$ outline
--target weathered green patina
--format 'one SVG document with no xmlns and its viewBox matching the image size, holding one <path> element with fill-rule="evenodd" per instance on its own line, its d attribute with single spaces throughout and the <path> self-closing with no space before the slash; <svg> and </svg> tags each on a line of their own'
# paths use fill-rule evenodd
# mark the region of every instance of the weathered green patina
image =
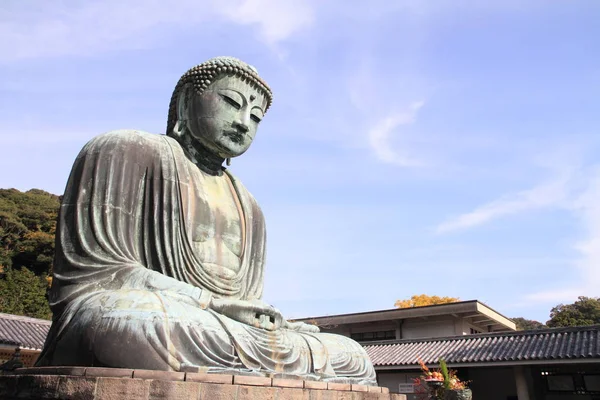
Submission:
<svg viewBox="0 0 600 400">
<path fill-rule="evenodd" d="M 375 374 L 371 362 L 360 345 L 346 337 L 322 333 L 315 326 L 286 321 L 279 311 L 262 300 L 266 240 L 263 214 L 256 201 L 241 183 L 223 167 L 224 160 L 242 155 L 253 141 L 259 124 L 271 103 L 271 91 L 253 68 L 235 58 L 219 57 L 194 67 L 181 78 L 171 99 L 167 135 L 157 135 L 136 131 L 115 131 L 93 138 L 83 149 L 75 161 L 62 202 L 57 233 L 57 251 L 50 299 L 55 318 L 38 366 L 93 366 L 182 371 L 197 368 L 204 371 L 294 376 L 300 378 L 375 385 Z"/>
</svg>

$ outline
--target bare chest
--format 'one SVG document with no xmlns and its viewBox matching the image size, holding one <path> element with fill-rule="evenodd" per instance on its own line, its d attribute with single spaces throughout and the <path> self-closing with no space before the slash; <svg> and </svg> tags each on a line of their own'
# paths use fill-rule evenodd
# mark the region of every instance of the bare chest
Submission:
<svg viewBox="0 0 600 400">
<path fill-rule="evenodd" d="M 197 254 L 204 263 L 235 270 L 239 268 L 243 247 L 242 224 L 242 211 L 237 196 L 228 177 L 224 175 L 214 177 L 199 173 L 194 182 L 190 207 L 190 224 L 193 244 Z"/>
</svg>

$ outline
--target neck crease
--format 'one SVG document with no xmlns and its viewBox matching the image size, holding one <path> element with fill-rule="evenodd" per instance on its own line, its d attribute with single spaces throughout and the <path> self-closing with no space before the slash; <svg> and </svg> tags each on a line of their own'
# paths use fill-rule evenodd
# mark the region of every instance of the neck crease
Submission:
<svg viewBox="0 0 600 400">
<path fill-rule="evenodd" d="M 224 163 L 225 159 L 215 154 L 208 149 L 197 140 L 194 141 L 190 140 L 189 136 L 184 135 L 183 147 L 188 158 L 201 170 L 209 175 L 220 176 L 223 174 L 223 168 L 222 164 Z"/>
</svg>

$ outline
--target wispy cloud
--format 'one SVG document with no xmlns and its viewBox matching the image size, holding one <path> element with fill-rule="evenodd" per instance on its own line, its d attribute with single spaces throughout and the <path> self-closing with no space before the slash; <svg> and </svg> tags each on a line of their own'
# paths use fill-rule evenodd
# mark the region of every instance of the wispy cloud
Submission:
<svg viewBox="0 0 600 400">
<path fill-rule="evenodd" d="M 301 30 L 310 26 L 314 20 L 313 8 L 305 1 L 285 0 L 239 0 L 237 1 L 220 2 L 216 1 L 213 3 L 218 13 L 224 16 L 227 20 L 244 25 L 255 25 L 258 27 L 259 35 L 267 44 L 273 45 L 288 38 L 292 35 Z"/>
<path fill-rule="evenodd" d="M 378 159 L 384 162 L 401 166 L 406 167 L 422 166 L 423 162 L 416 158 L 406 155 L 406 149 L 403 154 L 392 147 L 391 139 L 400 127 L 415 123 L 418 111 L 422 108 L 425 103 L 422 100 L 411 104 L 408 109 L 393 113 L 380 121 L 368 132 L 369 145 Z"/>
<path fill-rule="evenodd" d="M 437 226 L 436 231 L 438 234 L 442 234 L 476 227 L 500 218 L 527 211 L 560 205 L 565 201 L 568 195 L 568 186 L 570 173 L 566 173 L 556 179 L 527 190 L 505 196 L 499 199 L 483 205 L 470 212 L 451 218 Z"/>
<path fill-rule="evenodd" d="M 600 166 L 594 166 L 588 176 L 586 189 L 580 195 L 575 198 L 570 207 L 575 216 L 580 222 L 584 232 L 583 238 L 576 242 L 574 247 L 581 256 L 573 263 L 574 267 L 573 275 L 577 277 L 580 283 L 572 286 L 556 288 L 532 294 L 526 297 L 531 301 L 546 303 L 571 302 L 583 295 L 596 297 L 600 295 L 599 291 L 600 283 Z"/>
<path fill-rule="evenodd" d="M 552 288 L 529 294 L 524 297 L 527 302 L 555 305 L 560 302 L 572 302 L 582 295 L 597 296 L 600 284 L 600 216 L 600 165 L 587 168 L 566 168 L 554 179 L 531 189 L 508 195 L 479 207 L 472 211 L 450 219 L 437 226 L 436 233 L 442 234 L 474 228 L 507 216 L 534 210 L 555 208 L 568 209 L 579 222 L 584 233 L 582 238 L 572 247 L 580 254 L 576 259 L 566 262 L 565 277 L 573 278 L 569 284 L 562 283 Z"/>
<path fill-rule="evenodd" d="M 279 0 L 241 0 L 225 3 L 214 0 L 207 1 L 185 0 L 166 2 L 159 0 L 121 0 L 44 2 L 31 0 L 8 2 L 0 11 L 0 62 L 7 63 L 25 59 L 73 55 L 80 56 L 97 55 L 101 53 L 155 46 L 170 30 L 180 27 L 193 26 L 210 19 L 218 19 L 236 24 L 256 26 L 260 38 L 270 45 L 286 39 L 297 31 L 310 25 L 313 17 L 309 3 L 303 1 Z"/>
</svg>

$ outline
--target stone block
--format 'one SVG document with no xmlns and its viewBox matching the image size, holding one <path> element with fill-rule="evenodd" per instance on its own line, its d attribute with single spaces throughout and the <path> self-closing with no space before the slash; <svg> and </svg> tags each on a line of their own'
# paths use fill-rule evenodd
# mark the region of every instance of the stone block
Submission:
<svg viewBox="0 0 600 400">
<path fill-rule="evenodd" d="M 186 381 L 195 382 L 213 383 L 228 384 L 233 384 L 233 375 L 219 374 L 200 373 L 196 373 L 188 372 L 185 378 Z"/>
<path fill-rule="evenodd" d="M 324 382 L 312 381 L 303 381 L 278 378 L 273 379 L 254 376 L 246 376 L 236 381 L 244 381 L 253 383 L 249 385 L 231 384 L 232 380 L 237 379 L 231 375 L 217 374 L 187 373 L 186 381 L 165 379 L 169 374 L 164 375 L 159 379 L 145 379 L 126 377 L 102 377 L 55 375 L 0 375 L 0 399 L 23 399 L 27 400 L 40 399 L 89 400 L 406 400 L 406 396 L 401 394 L 390 394 L 387 388 L 358 385 L 351 385 L 330 383 L 330 390 Z M 208 382 L 207 380 L 218 380 L 219 383 Z M 275 386 L 266 386 L 269 381 Z M 332 388 L 341 388 L 347 390 L 336 390 Z M 300 388 L 301 383 L 306 387 Z"/>
<path fill-rule="evenodd" d="M 147 400 L 149 396 L 149 391 L 150 381 L 139 379 L 129 379 L 105 377 L 102 377 L 98 379 L 96 390 L 96 395 L 95 399 L 100 400 Z"/>
<path fill-rule="evenodd" d="M 352 390 L 351 389 L 351 384 L 339 383 L 328 382 L 328 390 L 348 391 Z"/>
<path fill-rule="evenodd" d="M 369 393 L 365 392 L 361 392 L 343 391 L 336 391 L 337 395 L 337 400 L 363 400 L 365 395 Z"/>
<path fill-rule="evenodd" d="M 234 375 L 233 380 L 234 384 L 242 385 L 259 386 L 272 386 L 272 379 L 268 377 L 254 376 Z"/>
<path fill-rule="evenodd" d="M 309 400 L 309 391 L 307 390 L 295 388 L 282 388 L 278 391 L 277 400 Z"/>
<path fill-rule="evenodd" d="M 18 386 L 18 381 L 19 377 L 14 375 L 0 375 L 0 399 L 10 398 L 16 395 Z"/>
<path fill-rule="evenodd" d="M 364 393 L 364 400 L 389 400 L 389 394 L 385 394 L 374 392 L 366 392 L 368 393 Z"/>
<path fill-rule="evenodd" d="M 387 387 L 381 387 L 382 391 L 382 393 L 386 394 L 390 393 L 389 388 Z"/>
<path fill-rule="evenodd" d="M 201 383 L 176 381 L 156 380 L 150 381 L 149 394 L 149 400 L 199 400 Z"/>
<path fill-rule="evenodd" d="M 85 376 L 90 377 L 101 377 L 122 378 L 131 378 L 133 375 L 133 369 L 110 368 L 92 367 L 88 367 L 85 372 Z"/>
<path fill-rule="evenodd" d="M 13 372 L 20 375 L 59 375 L 80 376 L 84 376 L 86 368 L 84 367 L 59 367 L 53 366 L 51 367 L 41 367 L 23 368 L 19 368 Z"/>
<path fill-rule="evenodd" d="M 60 376 L 56 375 L 21 375 L 18 380 L 17 387 L 17 397 L 27 399 L 47 399 L 56 398 L 56 394 Z"/>
<path fill-rule="evenodd" d="M 308 381 L 304 381 L 304 386 L 307 390 L 308 389 L 327 390 L 327 382 L 319 381 L 312 381 L 306 380 Z"/>
<path fill-rule="evenodd" d="M 281 390 L 272 387 L 250 386 L 239 386 L 237 396 L 237 400 L 279 400 Z"/>
<path fill-rule="evenodd" d="M 93 399 L 96 391 L 96 387 L 98 378 L 94 377 L 70 376 L 62 376 L 59 381 L 57 391 L 57 396 L 59 399 L 72 400 L 86 400 Z"/>
<path fill-rule="evenodd" d="M 185 376 L 184 372 L 169 371 L 149 370 L 145 370 L 137 369 L 133 371 L 133 378 L 142 379 L 155 380 L 178 381 L 184 381 Z"/>
<path fill-rule="evenodd" d="M 338 393 L 352 393 L 350 392 L 341 392 L 326 390 L 321 390 L 318 389 L 314 390 L 309 390 L 309 400 L 338 400 Z"/>
<path fill-rule="evenodd" d="M 229 385 L 206 383 L 202 383 L 200 386 L 200 395 L 199 400 L 233 400 L 238 399 L 238 389 L 241 388 L 237 385 Z"/>
<path fill-rule="evenodd" d="M 273 378 L 272 382 L 272 386 L 274 387 L 291 388 L 304 388 L 304 381 L 299 379 L 291 379 Z"/>
</svg>

